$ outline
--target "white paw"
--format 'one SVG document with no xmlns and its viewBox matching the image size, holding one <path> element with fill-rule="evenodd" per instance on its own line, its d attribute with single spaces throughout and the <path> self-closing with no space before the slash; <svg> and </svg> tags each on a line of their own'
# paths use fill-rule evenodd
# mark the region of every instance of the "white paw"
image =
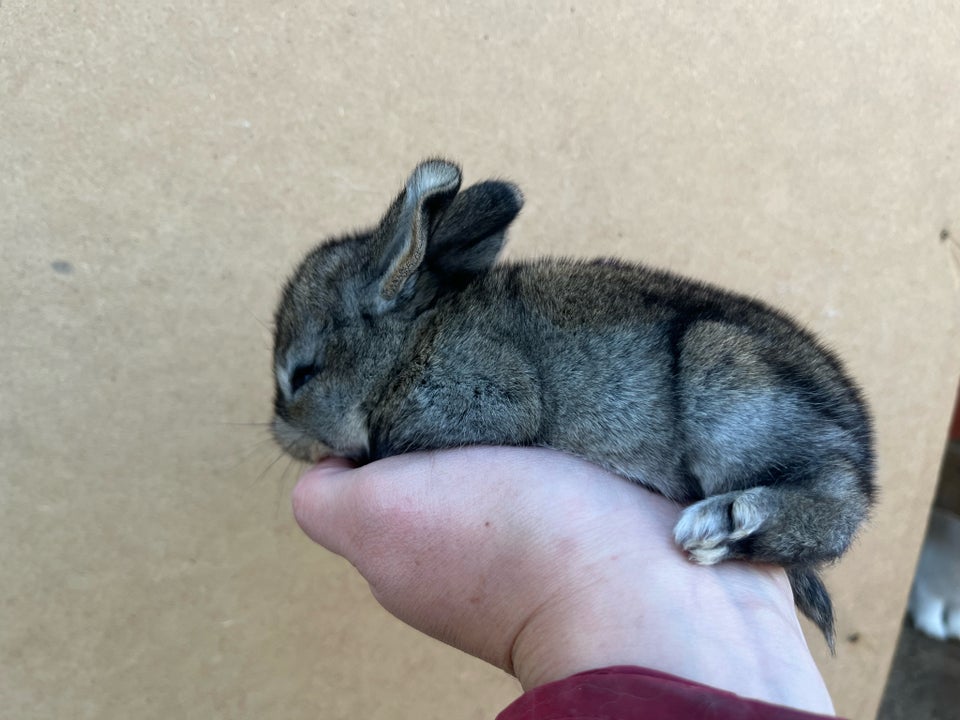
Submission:
<svg viewBox="0 0 960 720">
<path fill-rule="evenodd" d="M 934 509 L 918 565 L 915 579 L 911 592 L 908 610 L 914 625 L 922 632 L 936 639 L 960 638 L 960 518 L 952 514 L 938 509 Z"/>
<path fill-rule="evenodd" d="M 674 536 L 677 544 L 690 553 L 692 560 L 705 565 L 715 564 L 730 556 L 730 544 L 755 533 L 762 525 L 766 517 L 762 501 L 763 488 L 755 488 L 742 492 L 729 493 L 704 499 L 685 509 L 675 527 Z"/>
</svg>

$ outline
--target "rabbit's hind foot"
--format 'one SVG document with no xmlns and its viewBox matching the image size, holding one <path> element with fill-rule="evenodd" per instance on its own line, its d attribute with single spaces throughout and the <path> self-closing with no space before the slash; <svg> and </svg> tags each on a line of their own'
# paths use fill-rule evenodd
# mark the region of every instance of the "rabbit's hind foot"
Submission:
<svg viewBox="0 0 960 720">
<path fill-rule="evenodd" d="M 818 487 L 758 486 L 708 497 L 685 509 L 675 527 L 674 535 L 676 542 L 701 564 L 711 564 L 728 559 L 742 559 L 788 565 L 815 565 L 836 559 L 847 549 L 859 525 L 867 515 L 870 498 L 858 489 L 856 476 L 849 471 L 822 475 Z"/>
<path fill-rule="evenodd" d="M 763 496 L 765 488 L 758 487 L 744 491 L 732 492 L 702 500 L 687 508 L 682 514 L 675 528 L 674 535 L 676 542 L 690 554 L 692 560 L 704 565 L 709 565 L 737 555 L 735 544 L 757 532 L 767 520 L 768 512 Z"/>
</svg>

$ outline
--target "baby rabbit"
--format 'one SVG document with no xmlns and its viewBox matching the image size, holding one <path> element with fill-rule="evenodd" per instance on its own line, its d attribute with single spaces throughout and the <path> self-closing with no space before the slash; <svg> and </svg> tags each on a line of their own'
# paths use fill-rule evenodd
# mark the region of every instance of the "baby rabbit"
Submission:
<svg viewBox="0 0 960 720">
<path fill-rule="evenodd" d="M 798 607 L 816 622 L 833 648 L 833 607 L 815 569 L 845 552 L 875 498 L 872 424 L 861 393 L 833 354 L 787 316 L 754 300 L 660 270 L 613 260 L 580 261 L 555 259 L 494 264 L 508 227 L 523 206 L 520 190 L 508 182 L 485 181 L 460 192 L 460 168 L 441 159 L 419 164 L 376 228 L 324 242 L 307 255 L 286 285 L 275 318 L 275 438 L 288 454 L 311 463 L 331 453 L 365 461 L 410 451 L 473 445 L 545 446 L 575 454 L 688 506 L 675 527 L 675 541 L 703 565 L 734 558 L 782 564 L 787 568 Z"/>
</svg>

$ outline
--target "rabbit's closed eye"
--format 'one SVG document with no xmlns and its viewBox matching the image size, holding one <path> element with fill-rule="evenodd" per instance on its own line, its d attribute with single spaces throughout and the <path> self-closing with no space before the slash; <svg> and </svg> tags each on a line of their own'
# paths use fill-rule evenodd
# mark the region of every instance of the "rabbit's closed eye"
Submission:
<svg viewBox="0 0 960 720">
<path fill-rule="evenodd" d="M 309 364 L 296 367 L 291 374 L 290 379 L 290 387 L 292 395 L 296 395 L 298 391 L 320 373 L 321 369 L 317 364 Z"/>
</svg>

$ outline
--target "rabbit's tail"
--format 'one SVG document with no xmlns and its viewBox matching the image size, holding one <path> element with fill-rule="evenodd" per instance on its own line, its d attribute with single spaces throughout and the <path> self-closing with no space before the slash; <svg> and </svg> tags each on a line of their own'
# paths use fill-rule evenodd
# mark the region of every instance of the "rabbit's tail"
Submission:
<svg viewBox="0 0 960 720">
<path fill-rule="evenodd" d="M 825 637 L 831 653 L 835 655 L 835 639 L 834 616 L 831 599 L 818 573 L 814 568 L 807 566 L 795 566 L 787 569 L 787 573 L 791 584 L 795 603 L 800 610 L 819 627 Z"/>
</svg>

